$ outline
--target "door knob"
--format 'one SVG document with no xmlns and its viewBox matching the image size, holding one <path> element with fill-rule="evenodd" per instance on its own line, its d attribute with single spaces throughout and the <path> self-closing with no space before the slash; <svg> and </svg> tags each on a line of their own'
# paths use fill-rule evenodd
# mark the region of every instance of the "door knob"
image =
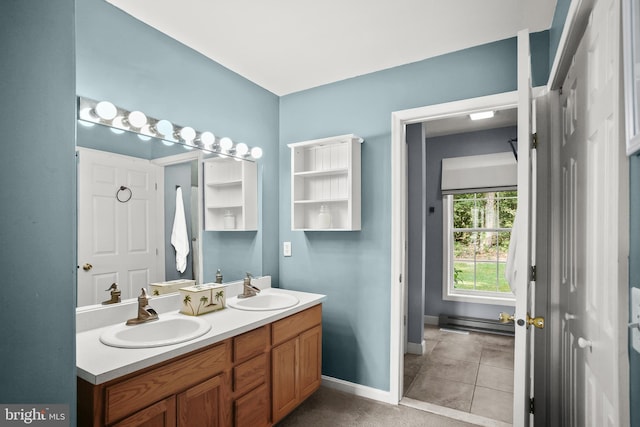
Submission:
<svg viewBox="0 0 640 427">
<path fill-rule="evenodd" d="M 572 320 L 576 318 L 576 315 L 568 313 L 565 313 L 564 317 L 566 321 L 571 320 Z"/>
<path fill-rule="evenodd" d="M 592 345 L 592 341 L 590 340 L 588 340 L 582 337 L 579 337 L 578 340 L 578 347 L 582 348 L 586 348 L 588 347 L 591 351 Z"/>
<path fill-rule="evenodd" d="M 88 271 L 92 269 L 93 268 L 92 264 L 88 263 L 85 263 L 82 268 L 83 268 L 84 271 Z"/>
<path fill-rule="evenodd" d="M 531 318 L 527 312 L 527 318 L 526 322 L 520 318 L 517 322 L 519 326 L 524 326 L 526 323 L 527 327 L 531 325 L 539 329 L 543 329 L 545 324 L 545 319 L 542 317 L 537 317 Z M 499 313 L 499 322 L 504 323 L 515 322 L 515 316 L 504 312 Z"/>
</svg>

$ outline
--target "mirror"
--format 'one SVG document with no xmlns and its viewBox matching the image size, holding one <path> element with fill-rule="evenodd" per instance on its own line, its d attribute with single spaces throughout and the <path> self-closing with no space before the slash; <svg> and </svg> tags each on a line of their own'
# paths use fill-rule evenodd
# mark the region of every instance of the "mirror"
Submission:
<svg viewBox="0 0 640 427">
<path fill-rule="evenodd" d="M 249 259 L 255 259 L 259 246 L 255 244 L 257 232 L 236 233 L 228 231 L 203 232 L 203 161 L 219 155 L 192 146 L 150 138 L 144 138 L 135 133 L 124 131 L 115 134 L 110 127 L 78 121 L 77 131 L 78 239 L 78 307 L 97 304 L 110 299 L 108 289 L 113 282 L 118 282 L 122 299 L 136 298 L 143 286 L 148 288 L 148 284 L 179 279 L 194 280 L 201 284 L 214 281 L 217 268 L 222 270 L 225 282 L 242 279 L 244 271 L 250 271 L 255 275 L 263 274 L 250 264 L 237 269 L 237 252 L 252 253 Z M 175 211 L 180 188 L 189 248 L 183 272 L 178 271 L 175 248 L 171 243 Z M 224 265 L 235 266 L 226 270 Z M 228 159 L 233 163 L 240 160 Z"/>
</svg>

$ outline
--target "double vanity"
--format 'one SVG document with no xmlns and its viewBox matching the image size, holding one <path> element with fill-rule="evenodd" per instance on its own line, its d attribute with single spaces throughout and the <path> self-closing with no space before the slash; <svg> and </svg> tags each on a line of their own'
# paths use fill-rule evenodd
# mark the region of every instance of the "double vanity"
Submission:
<svg viewBox="0 0 640 427">
<path fill-rule="evenodd" d="M 174 294 L 151 298 L 150 304 L 159 314 L 159 320 L 132 326 L 124 326 L 127 316 L 135 312 L 135 303 L 84 310 L 77 315 L 78 426 L 271 426 L 288 414 L 321 385 L 322 302 L 327 298 L 323 295 L 265 287 L 257 296 L 245 299 L 229 298 L 225 309 L 195 317 L 178 313 L 179 296 Z"/>
</svg>

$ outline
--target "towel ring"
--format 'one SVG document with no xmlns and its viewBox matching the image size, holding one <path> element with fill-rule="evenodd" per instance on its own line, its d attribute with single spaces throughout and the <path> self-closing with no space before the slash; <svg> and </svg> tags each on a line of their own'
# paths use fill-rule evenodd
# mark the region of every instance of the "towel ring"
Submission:
<svg viewBox="0 0 640 427">
<path fill-rule="evenodd" d="M 116 198 L 119 202 L 124 203 L 128 202 L 132 197 L 132 193 L 131 189 L 125 186 L 120 186 L 116 193 Z M 121 194 L 119 193 L 124 191 L 128 191 L 128 198 L 124 199 L 121 199 L 120 195 Z"/>
</svg>

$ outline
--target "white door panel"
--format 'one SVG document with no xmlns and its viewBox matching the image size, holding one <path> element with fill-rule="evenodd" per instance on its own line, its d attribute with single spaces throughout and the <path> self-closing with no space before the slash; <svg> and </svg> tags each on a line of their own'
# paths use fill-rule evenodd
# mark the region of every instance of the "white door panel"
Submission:
<svg viewBox="0 0 640 427">
<path fill-rule="evenodd" d="M 619 426 L 619 388 L 617 346 L 618 281 L 619 192 L 619 164 L 621 157 L 619 95 L 619 0 L 598 0 L 595 5 L 588 25 L 564 82 L 561 97 L 563 113 L 563 139 L 560 151 L 562 170 L 562 214 L 560 309 L 565 315 L 562 355 L 563 360 L 562 399 L 563 420 L 571 426 Z"/>
<path fill-rule="evenodd" d="M 532 262 L 532 227 L 535 221 L 532 213 L 535 203 L 532 187 L 535 178 L 531 176 L 536 166 L 531 164 L 535 159 L 532 155 L 531 143 L 532 137 L 532 99 L 529 36 L 528 29 L 518 33 L 518 164 L 517 168 L 518 190 L 518 222 L 520 226 L 516 228 L 517 250 L 515 254 L 515 268 L 517 272 L 515 283 L 515 292 L 516 296 L 515 311 L 514 386 L 513 422 L 514 426 L 528 426 L 530 421 L 529 406 L 531 395 L 532 342 L 531 331 L 527 323 L 528 314 L 535 314 L 532 295 L 534 290 L 529 279 L 529 273 Z"/>
<path fill-rule="evenodd" d="M 96 304 L 110 298 L 105 291 L 115 282 L 119 285 L 123 299 L 137 296 L 141 288 L 161 278 L 158 263 L 156 231 L 156 175 L 159 168 L 146 160 L 86 149 L 79 149 L 78 176 L 78 300 L 78 306 Z M 121 191 L 121 186 L 128 188 Z M 84 265 L 91 265 L 85 270 Z"/>
</svg>

